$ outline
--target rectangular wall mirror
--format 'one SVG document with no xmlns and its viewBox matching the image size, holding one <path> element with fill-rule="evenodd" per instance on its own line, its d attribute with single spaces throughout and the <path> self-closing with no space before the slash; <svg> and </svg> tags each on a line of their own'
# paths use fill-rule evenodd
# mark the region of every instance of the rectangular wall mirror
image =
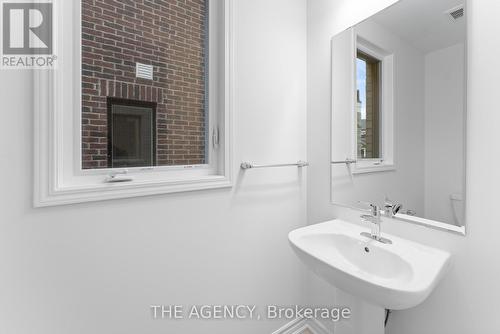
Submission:
<svg viewBox="0 0 500 334">
<path fill-rule="evenodd" d="M 465 233 L 465 166 L 467 65 L 466 48 L 467 14 L 464 0 L 402 0 L 332 38 L 332 108 L 331 197 L 334 204 L 367 210 L 366 203 L 377 204 L 390 217 L 461 233 Z"/>
</svg>

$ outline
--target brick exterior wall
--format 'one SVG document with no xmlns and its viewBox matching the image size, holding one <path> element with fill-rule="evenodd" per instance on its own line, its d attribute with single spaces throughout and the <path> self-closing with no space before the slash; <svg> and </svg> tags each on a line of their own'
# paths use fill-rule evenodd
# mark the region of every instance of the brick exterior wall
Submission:
<svg viewBox="0 0 500 334">
<path fill-rule="evenodd" d="M 200 164 L 205 163 L 205 42 L 206 0 L 82 0 L 82 168 L 108 168 L 108 121 L 107 98 L 109 97 L 157 103 L 156 115 L 157 150 L 156 161 L 159 166 L 171 165 Z M 137 62 L 154 66 L 154 80 L 137 79 L 135 75 Z"/>
</svg>

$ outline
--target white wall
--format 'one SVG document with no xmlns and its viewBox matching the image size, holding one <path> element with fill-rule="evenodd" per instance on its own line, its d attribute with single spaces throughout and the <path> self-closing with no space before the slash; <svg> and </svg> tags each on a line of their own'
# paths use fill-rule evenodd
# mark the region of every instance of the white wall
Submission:
<svg viewBox="0 0 500 334">
<path fill-rule="evenodd" d="M 425 217 L 444 222 L 459 225 L 463 225 L 463 201 L 457 200 L 463 196 L 464 172 L 464 147 L 465 143 L 464 132 L 464 109 L 465 99 L 463 95 L 465 84 L 465 53 L 464 44 L 458 44 L 453 46 L 431 52 L 425 56 L 425 197 Z M 456 200 L 451 200 L 452 194 Z"/>
<path fill-rule="evenodd" d="M 467 170 L 467 238 L 396 221 L 384 221 L 382 230 L 427 244 L 449 250 L 454 254 L 454 265 L 451 271 L 425 303 L 415 309 L 396 312 L 391 315 L 388 334 L 448 334 L 497 333 L 500 328 L 498 310 L 500 271 L 498 241 L 500 233 L 500 226 L 495 209 L 498 205 L 498 189 L 500 185 L 500 175 L 497 167 L 500 162 L 500 155 L 491 153 L 492 144 L 497 142 L 497 129 L 500 119 L 495 98 L 498 94 L 496 82 L 500 74 L 500 68 L 493 66 L 500 55 L 500 46 L 495 42 L 500 26 L 495 14 L 500 10 L 500 2 L 493 0 L 469 1 L 467 9 L 470 22 L 469 35 L 469 50 Z M 349 210 L 334 207 L 329 202 L 329 170 L 330 56 L 329 40 L 332 36 L 392 2 L 385 0 L 310 0 L 308 6 L 308 157 L 312 165 L 308 173 L 308 223 L 315 223 L 336 217 L 357 219 L 358 214 Z M 334 301 L 334 290 L 315 278 L 310 278 L 312 288 L 310 295 L 320 302 Z"/>
<path fill-rule="evenodd" d="M 345 164 L 332 165 L 332 198 L 334 202 L 352 206 L 359 206 L 358 201 L 383 204 L 386 196 L 393 200 L 403 204 L 404 210 L 411 209 L 423 216 L 424 212 L 424 86 L 424 55 L 407 42 L 374 21 L 369 19 L 356 26 L 355 30 L 357 35 L 387 53 L 394 56 L 394 88 L 393 92 L 394 110 L 393 122 L 394 142 L 394 155 L 395 170 L 351 175 Z M 347 142 L 347 147 L 340 147 L 341 143 L 340 137 L 351 138 L 352 118 L 343 123 L 336 116 L 332 123 L 333 132 L 332 137 L 335 144 L 332 148 L 332 154 L 333 160 L 342 160 L 351 154 L 337 155 L 336 151 L 343 151 L 352 152 L 351 141 Z M 340 113 L 348 113 L 345 109 L 336 111 Z M 342 99 L 342 95 L 335 98 Z"/>
<path fill-rule="evenodd" d="M 4 71 L 0 73 L 0 110 L 4 117 L 0 125 L 0 170 L 2 177 L 0 195 L 0 333 L 32 334 L 121 333 L 269 333 L 281 326 L 283 321 L 224 322 L 176 321 L 151 321 L 149 304 L 259 304 L 300 304 L 303 298 L 303 278 L 305 270 L 289 247 L 286 233 L 306 223 L 305 172 L 302 176 L 296 169 L 258 170 L 237 174 L 241 160 L 261 162 L 295 161 L 306 157 L 306 0 L 235 0 L 236 41 L 236 78 L 234 168 L 237 177 L 235 189 L 197 192 L 40 209 L 32 209 L 33 142 L 32 81 L 30 72 Z"/>
</svg>

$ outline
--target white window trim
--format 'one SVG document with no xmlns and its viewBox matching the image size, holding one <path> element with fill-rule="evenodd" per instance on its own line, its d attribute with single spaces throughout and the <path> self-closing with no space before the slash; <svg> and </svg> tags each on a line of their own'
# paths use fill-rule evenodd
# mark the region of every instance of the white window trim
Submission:
<svg viewBox="0 0 500 334">
<path fill-rule="evenodd" d="M 120 171 L 115 169 L 91 170 L 81 170 L 81 103 L 80 99 L 81 51 L 81 1 L 58 1 L 54 9 L 54 17 L 59 20 L 58 26 L 65 29 L 56 29 L 56 54 L 58 58 L 58 69 L 34 71 L 35 98 L 34 103 L 34 207 L 40 207 L 170 193 L 232 187 L 232 132 L 233 86 L 233 20 L 231 0 L 210 0 L 210 15 L 220 12 L 224 14 L 224 19 L 216 18 L 210 20 L 210 33 L 217 33 L 224 38 L 217 38 L 217 49 L 210 43 L 210 60 L 209 71 L 218 75 L 209 75 L 210 87 L 217 87 L 216 91 L 210 90 L 210 109 L 218 111 L 209 113 L 210 123 L 209 136 L 214 131 L 219 132 L 220 140 L 217 150 L 210 139 L 209 160 L 211 165 L 200 165 L 127 169 L 133 182 L 115 183 L 104 182 L 110 173 Z"/>
<path fill-rule="evenodd" d="M 381 128 L 381 159 L 361 159 L 357 158 L 357 117 L 355 108 L 353 108 L 354 118 L 353 116 L 352 147 L 352 156 L 355 157 L 356 162 L 352 167 L 352 174 L 358 174 L 391 171 L 396 169 L 394 154 L 394 55 L 385 51 L 358 35 L 355 36 L 354 79 L 354 99 L 357 99 L 356 89 L 357 75 L 356 54 L 358 49 L 371 56 L 381 61 L 381 106 L 380 110 Z M 358 101 L 354 101 L 354 106 Z"/>
</svg>

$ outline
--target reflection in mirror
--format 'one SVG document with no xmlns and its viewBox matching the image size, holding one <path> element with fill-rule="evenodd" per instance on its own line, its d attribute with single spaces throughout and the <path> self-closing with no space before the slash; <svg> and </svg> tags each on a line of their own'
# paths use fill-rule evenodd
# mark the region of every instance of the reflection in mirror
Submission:
<svg viewBox="0 0 500 334">
<path fill-rule="evenodd" d="M 356 100 L 357 132 L 357 159 L 381 159 L 379 144 L 379 117 L 380 109 L 379 96 L 380 71 L 382 60 L 376 58 L 358 49 L 357 52 L 356 67 L 357 71 L 356 76 L 356 85 L 357 89 Z"/>
<path fill-rule="evenodd" d="M 434 221 L 458 227 L 465 227 L 465 157 L 466 81 L 466 16 L 464 0 L 402 0 L 353 27 L 333 37 L 332 42 L 332 188 L 332 201 L 336 204 L 360 208 L 360 202 L 372 203 L 391 209 L 389 216 L 420 223 Z"/>
</svg>

